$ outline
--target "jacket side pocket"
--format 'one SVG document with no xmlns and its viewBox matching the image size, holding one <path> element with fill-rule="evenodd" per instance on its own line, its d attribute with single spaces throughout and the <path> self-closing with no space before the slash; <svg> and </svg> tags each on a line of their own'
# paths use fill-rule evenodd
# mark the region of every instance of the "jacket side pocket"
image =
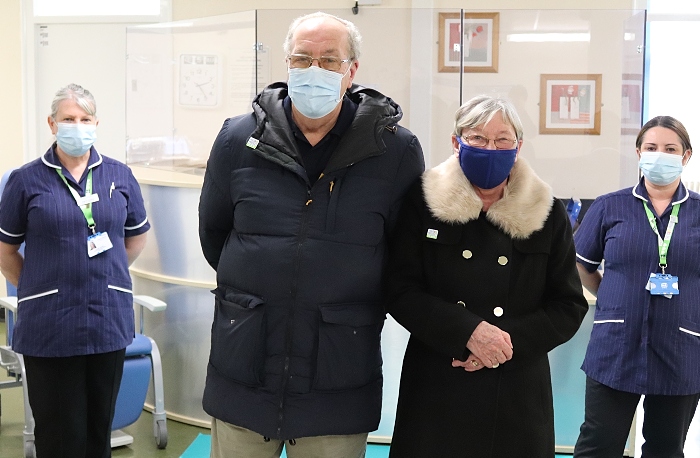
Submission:
<svg viewBox="0 0 700 458">
<path fill-rule="evenodd" d="M 319 327 L 317 365 L 314 380 L 314 390 L 331 391 L 349 389 L 364 386 L 380 378 L 382 374 L 382 362 L 380 340 L 385 314 L 380 303 L 356 303 L 354 304 L 330 304 L 321 306 L 321 319 Z"/>
<path fill-rule="evenodd" d="M 212 329 L 210 363 L 220 374 L 237 382 L 251 386 L 261 386 L 263 382 L 263 374 L 265 354 L 265 333 L 264 310 L 262 299 L 249 294 L 228 289 L 217 288 L 214 292 L 215 296 L 215 313 Z"/>
</svg>

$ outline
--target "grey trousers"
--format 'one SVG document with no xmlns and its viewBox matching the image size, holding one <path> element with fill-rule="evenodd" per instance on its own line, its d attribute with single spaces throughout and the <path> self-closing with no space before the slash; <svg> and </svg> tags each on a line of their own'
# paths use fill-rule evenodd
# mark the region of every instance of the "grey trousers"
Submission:
<svg viewBox="0 0 700 458">
<path fill-rule="evenodd" d="M 295 439 L 294 445 L 276 439 L 264 440 L 263 436 L 250 430 L 227 423 L 217 419 L 212 419 L 211 438 L 211 458 L 279 458 L 285 446 L 287 458 L 364 458 L 365 454 L 368 434 L 342 435 L 304 437 Z"/>
</svg>

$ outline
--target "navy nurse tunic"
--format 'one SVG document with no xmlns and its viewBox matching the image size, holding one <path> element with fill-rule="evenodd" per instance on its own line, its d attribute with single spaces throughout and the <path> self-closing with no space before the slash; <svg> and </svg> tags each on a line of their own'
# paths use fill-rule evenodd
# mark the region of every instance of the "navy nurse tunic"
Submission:
<svg viewBox="0 0 700 458">
<path fill-rule="evenodd" d="M 87 237 L 91 234 L 84 215 L 57 172 L 62 167 L 55 152 L 55 144 L 43 156 L 12 172 L 0 200 L 0 241 L 16 245 L 25 242 L 24 262 L 18 286 L 18 315 L 13 334 L 13 350 L 26 355 L 44 357 L 62 357 L 102 353 L 123 349 L 131 343 L 134 335 L 134 322 L 131 284 L 124 238 L 144 233 L 150 228 L 139 186 L 130 170 L 125 164 L 101 155 L 92 146 L 87 168 L 77 184 L 67 171 L 62 170 L 68 182 L 82 197 L 85 193 L 88 171 L 92 169 L 93 191 L 100 199 L 91 205 L 97 232 L 107 232 L 114 247 L 89 259 L 87 251 Z"/>
<path fill-rule="evenodd" d="M 660 272 L 657 235 L 651 230 L 642 201 L 649 201 L 643 178 L 638 185 L 599 197 L 592 204 L 575 235 L 577 261 L 592 273 L 604 259 L 604 275 L 598 291 L 593 329 L 582 369 L 592 379 L 617 390 L 640 394 L 665 395 L 688 395 L 700 392 L 700 196 L 680 184 L 669 207 L 659 217 L 649 202 L 649 208 L 657 218 L 658 231 L 663 238 L 669 222 L 672 205 L 680 202 L 679 221 L 673 232 L 667 257 L 667 273 L 678 276 L 680 294 L 669 298 L 651 294 L 644 288 L 651 273 Z"/>
</svg>

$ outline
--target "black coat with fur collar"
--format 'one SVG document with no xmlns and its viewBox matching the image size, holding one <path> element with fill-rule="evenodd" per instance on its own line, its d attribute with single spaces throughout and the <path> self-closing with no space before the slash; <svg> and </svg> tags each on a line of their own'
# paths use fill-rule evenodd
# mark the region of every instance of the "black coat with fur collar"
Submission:
<svg viewBox="0 0 700 458">
<path fill-rule="evenodd" d="M 554 457 L 553 405 L 547 352 L 571 338 L 577 330 L 588 308 L 576 269 L 571 227 L 563 205 L 553 198 L 550 187 L 540 180 L 522 158 L 516 161 L 503 197 L 483 213 L 481 201 L 462 172 L 457 159 L 451 156 L 447 161 L 424 174 L 422 182 L 409 191 L 400 214 L 390 249 L 389 278 L 389 311 L 411 334 L 404 360 L 391 456 L 404 458 L 433 456 L 466 457 Z M 513 358 L 498 368 L 469 372 L 451 366 L 452 359 L 465 360 L 469 353 L 466 344 L 477 325 L 484 320 L 509 333 L 513 344 Z"/>
</svg>

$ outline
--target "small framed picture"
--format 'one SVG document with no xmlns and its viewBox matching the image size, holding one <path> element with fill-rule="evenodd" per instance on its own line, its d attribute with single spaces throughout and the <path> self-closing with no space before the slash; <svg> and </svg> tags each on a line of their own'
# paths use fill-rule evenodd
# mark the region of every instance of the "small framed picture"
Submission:
<svg viewBox="0 0 700 458">
<path fill-rule="evenodd" d="M 487 72 L 494 73 L 498 72 L 499 18 L 499 12 L 491 13 L 464 13 L 463 22 L 463 30 L 461 34 L 462 24 L 459 13 L 439 13 L 439 35 L 438 72 L 458 72 L 460 67 L 460 55 L 463 55 L 463 72 Z M 464 51 L 460 51 L 463 45 Z"/>
<path fill-rule="evenodd" d="M 540 91 L 540 134 L 567 134 L 600 135 L 601 125 L 602 74 L 541 74 Z"/>
</svg>

